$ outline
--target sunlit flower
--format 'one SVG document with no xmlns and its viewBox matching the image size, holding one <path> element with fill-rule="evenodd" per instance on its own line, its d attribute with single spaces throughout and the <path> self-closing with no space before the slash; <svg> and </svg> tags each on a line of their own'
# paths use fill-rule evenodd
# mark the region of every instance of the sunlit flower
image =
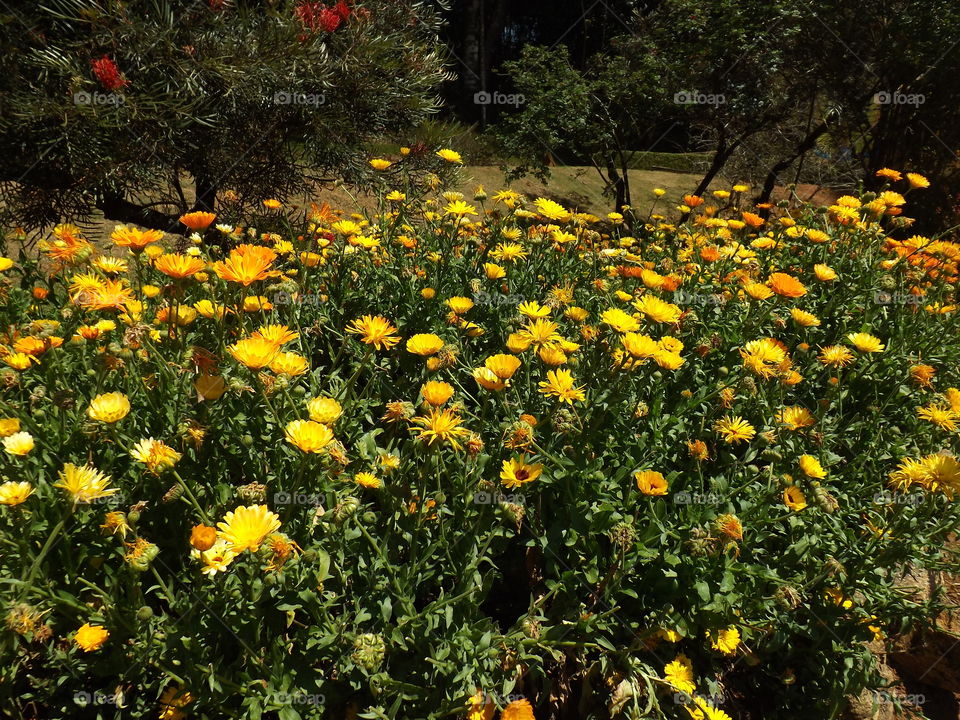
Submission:
<svg viewBox="0 0 960 720">
<path fill-rule="evenodd" d="M 188 255 L 174 253 L 172 254 L 165 254 L 154 260 L 154 267 L 161 272 L 175 279 L 183 279 L 194 275 L 202 270 L 206 267 L 205 261 L 199 258 Z"/>
<path fill-rule="evenodd" d="M 259 337 L 251 337 L 239 341 L 227 348 L 231 355 L 240 363 L 250 369 L 261 369 L 268 366 L 274 359 L 280 350 L 276 342 Z"/>
<path fill-rule="evenodd" d="M 726 443 L 735 444 L 741 442 L 751 441 L 756 434 L 756 432 L 752 425 L 739 416 L 726 416 L 715 423 L 714 427 L 716 431 L 723 439 Z"/>
<path fill-rule="evenodd" d="M 190 229 L 196 232 L 205 230 L 215 221 L 216 214 L 202 211 L 196 211 L 183 215 L 179 218 L 180 222 Z"/>
<path fill-rule="evenodd" d="M 77 646 L 85 652 L 91 652 L 100 649 L 108 639 L 110 634 L 108 630 L 102 626 L 86 623 L 78 629 L 74 635 L 74 641 Z"/>
<path fill-rule="evenodd" d="M 67 462 L 59 474 L 59 482 L 53 485 L 63 489 L 71 496 L 74 503 L 87 503 L 116 494 L 120 489 L 109 487 L 112 479 L 89 464 L 81 467 Z"/>
<path fill-rule="evenodd" d="M 434 334 L 428 333 L 426 334 L 416 334 L 410 337 L 406 343 L 406 350 L 411 353 L 422 356 L 428 356 L 436 354 L 444 345 L 444 341 L 438 336 Z"/>
<path fill-rule="evenodd" d="M 440 410 L 436 408 L 431 408 L 428 415 L 411 418 L 410 422 L 421 427 L 415 428 L 419 440 L 423 441 L 426 445 L 431 446 L 437 443 L 448 442 L 453 449 L 458 451 L 462 449 L 459 439 L 467 435 L 469 431 L 461 425 L 463 419 L 450 409 Z"/>
<path fill-rule="evenodd" d="M 15 506 L 23 503 L 34 493 L 34 489 L 30 482 L 24 481 L 8 481 L 0 484 L 0 505 Z"/>
<path fill-rule="evenodd" d="M 852 352 L 844 346 L 834 345 L 822 348 L 819 357 L 820 362 L 831 367 L 844 367 L 853 362 L 854 356 Z"/>
<path fill-rule="evenodd" d="M 740 646 L 741 638 L 739 630 L 735 627 L 730 627 L 708 634 L 712 648 L 726 655 L 734 655 Z"/>
<path fill-rule="evenodd" d="M 355 320 L 347 326 L 346 332 L 353 334 L 360 335 L 361 342 L 373 346 L 378 350 L 389 349 L 399 343 L 400 339 L 396 334 L 397 330 L 387 319 L 380 316 L 363 315 L 360 319 Z"/>
<path fill-rule="evenodd" d="M 131 451 L 131 456 L 138 461 L 146 465 L 150 472 L 158 474 L 164 470 L 174 467 L 181 457 L 179 452 L 162 442 L 151 438 L 146 438 L 138 442 Z"/>
<path fill-rule="evenodd" d="M 776 294 L 789 298 L 796 298 L 805 295 L 807 291 L 805 286 L 796 278 L 786 273 L 777 272 L 770 275 L 767 282 L 770 287 Z"/>
<path fill-rule="evenodd" d="M 535 464 L 527 464 L 525 456 L 521 456 L 508 459 L 503 461 L 500 476 L 501 481 L 504 486 L 508 488 L 517 488 L 527 483 L 535 481 L 542 473 L 543 465 L 539 463 Z"/>
<path fill-rule="evenodd" d="M 327 425 L 332 425 L 341 415 L 343 411 L 339 402 L 333 398 L 327 397 L 319 397 L 310 399 L 307 403 L 308 412 L 311 420 L 315 422 Z"/>
<path fill-rule="evenodd" d="M 266 537 L 280 528 L 280 518 L 264 505 L 252 505 L 247 507 L 242 506 L 233 511 L 227 512 L 223 520 L 217 525 L 224 540 L 236 554 L 248 550 L 256 553 Z"/>
<path fill-rule="evenodd" d="M 851 333 L 847 335 L 847 340 L 863 353 L 874 353 L 881 352 L 885 349 L 885 345 L 876 337 L 868 333 L 859 332 L 855 333 Z"/>
<path fill-rule="evenodd" d="M 333 439 L 333 432 L 327 425 L 313 421 L 295 420 L 288 423 L 285 429 L 286 440 L 305 453 L 321 453 Z"/>
<path fill-rule="evenodd" d="M 231 250 L 226 260 L 214 263 L 212 267 L 215 273 L 222 279 L 240 284 L 246 287 L 257 281 L 279 276 L 279 271 L 270 269 L 272 264 L 277 259 L 277 253 L 273 250 L 264 246 L 242 244 Z"/>
<path fill-rule="evenodd" d="M 694 693 L 696 688 L 693 677 L 693 670 L 691 661 L 684 654 L 678 654 L 676 658 L 664 667 L 664 680 L 677 690 L 683 693 L 691 694 Z"/>
<path fill-rule="evenodd" d="M 569 370 L 563 369 L 558 369 L 547 372 L 547 380 L 538 383 L 540 390 L 544 395 L 556 397 L 560 402 L 570 404 L 576 401 L 582 401 L 586 398 L 584 387 L 575 387 L 575 380 Z"/>
<path fill-rule="evenodd" d="M 650 470 L 642 470 L 634 473 L 634 479 L 640 492 L 646 495 L 657 496 L 662 496 L 667 494 L 668 490 L 668 484 L 661 472 Z"/>
<path fill-rule="evenodd" d="M 827 474 L 818 459 L 811 455 L 807 454 L 802 454 L 799 460 L 800 467 L 804 474 L 811 478 L 818 479 L 823 479 Z"/>
<path fill-rule="evenodd" d="M 807 501 L 801 489 L 795 485 L 791 485 L 784 489 L 783 494 L 783 500 L 785 505 L 792 511 L 799 512 L 807 507 Z"/>
</svg>

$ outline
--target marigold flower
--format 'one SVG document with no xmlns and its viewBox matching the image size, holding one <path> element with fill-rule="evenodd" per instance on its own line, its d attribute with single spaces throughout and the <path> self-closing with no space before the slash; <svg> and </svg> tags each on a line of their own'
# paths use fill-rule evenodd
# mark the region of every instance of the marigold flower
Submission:
<svg viewBox="0 0 960 720">
<path fill-rule="evenodd" d="M 357 472 L 353 478 L 356 483 L 362 487 L 370 489 L 378 489 L 382 487 L 382 481 L 375 474 L 368 472 Z"/>
<path fill-rule="evenodd" d="M 805 286 L 796 278 L 788 274 L 780 272 L 770 274 L 767 282 L 770 287 L 775 293 L 784 297 L 795 298 L 805 295 L 807 291 Z"/>
<path fill-rule="evenodd" d="M 790 406 L 784 408 L 776 413 L 776 420 L 786 426 L 788 429 L 793 431 L 809 427 L 815 424 L 815 419 L 808 409 L 798 406 Z"/>
<path fill-rule="evenodd" d="M 535 481 L 542 473 L 543 465 L 539 463 L 535 464 L 527 464 L 525 455 L 522 455 L 517 458 L 511 458 L 503 461 L 500 476 L 501 481 L 504 486 L 508 488 L 517 488 L 524 484 Z"/>
<path fill-rule="evenodd" d="M 462 449 L 458 439 L 467 435 L 469 431 L 461 425 L 463 419 L 449 408 L 441 411 L 437 408 L 431 408 L 427 416 L 420 416 L 412 418 L 410 422 L 421 427 L 415 429 L 419 440 L 423 441 L 426 445 L 431 446 L 439 442 L 448 442 L 453 449 L 458 451 Z"/>
<path fill-rule="evenodd" d="M 312 421 L 326 425 L 331 425 L 342 415 L 342 408 L 339 402 L 333 398 L 325 397 L 311 398 L 307 403 L 307 407 L 310 418 Z"/>
<path fill-rule="evenodd" d="M 859 332 L 847 334 L 847 340 L 863 353 L 873 353 L 882 352 L 885 348 L 880 339 L 868 333 Z"/>
<path fill-rule="evenodd" d="M 132 226 L 122 225 L 116 226 L 111 234 L 111 238 L 116 246 L 128 248 L 136 252 L 141 251 L 149 245 L 162 240 L 164 235 L 162 231 L 156 230 L 144 230 Z"/>
<path fill-rule="evenodd" d="M 259 337 L 251 337 L 239 341 L 227 348 L 231 355 L 239 362 L 248 368 L 257 370 L 268 366 L 274 359 L 279 352 L 279 347 L 275 342 Z"/>
<path fill-rule="evenodd" d="M 708 637 L 712 648 L 719 651 L 725 655 L 734 655 L 739 647 L 741 640 L 740 631 L 735 627 L 728 627 L 728 628 L 720 630 L 715 633 L 708 633 Z"/>
<path fill-rule="evenodd" d="M 280 518 L 264 505 L 252 505 L 247 507 L 242 506 L 233 511 L 227 512 L 223 520 L 217 526 L 223 539 L 235 553 L 240 553 L 246 550 L 257 552 L 260 546 L 269 535 L 277 531 L 280 527 Z"/>
<path fill-rule="evenodd" d="M 804 509 L 808 506 L 806 499 L 801 489 L 796 486 L 789 486 L 783 490 L 783 502 L 792 511 L 798 512 Z"/>
<path fill-rule="evenodd" d="M 823 479 L 827 474 L 818 459 L 808 454 L 802 454 L 799 460 L 799 464 L 801 469 L 808 477 L 816 479 Z"/>
<path fill-rule="evenodd" d="M 34 493 L 34 489 L 30 482 L 24 481 L 8 481 L 0 484 L 0 505 L 15 506 L 23 503 Z"/>
<path fill-rule="evenodd" d="M 347 326 L 346 333 L 360 335 L 361 342 L 373 346 L 378 350 L 389 349 L 399 343 L 400 339 L 396 334 L 397 330 L 387 319 L 379 316 L 364 315 Z"/>
<path fill-rule="evenodd" d="M 109 631 L 102 626 L 85 623 L 76 632 L 74 636 L 74 642 L 79 648 L 85 652 L 91 652 L 100 649 L 109 637 Z"/>
<path fill-rule="evenodd" d="M 334 439 L 333 431 L 326 425 L 314 421 L 294 420 L 287 424 L 285 434 L 286 440 L 306 453 L 320 453 Z"/>
<path fill-rule="evenodd" d="M 216 215 L 213 213 L 201 211 L 190 212 L 179 217 L 179 221 L 192 231 L 198 232 L 206 230 L 216 219 Z"/>
<path fill-rule="evenodd" d="M 447 162 L 454 164 L 462 164 L 462 157 L 459 153 L 451 149 L 444 148 L 436 152 L 437 157 Z"/>
<path fill-rule="evenodd" d="M 129 414 L 131 407 L 129 400 L 126 395 L 120 392 L 113 392 L 96 396 L 91 401 L 86 414 L 92 419 L 100 422 L 111 424 L 118 422 Z"/>
<path fill-rule="evenodd" d="M 310 367 L 309 363 L 305 357 L 293 352 L 279 352 L 270 363 L 270 370 L 278 375 L 285 375 L 294 377 L 305 374 L 309 371 Z"/>
<path fill-rule="evenodd" d="M 521 365 L 520 359 L 513 355 L 503 354 L 499 354 L 488 357 L 483 365 L 501 380 L 510 380 Z"/>
<path fill-rule="evenodd" d="M 528 700 L 524 699 L 519 699 L 511 702 L 504 708 L 501 714 L 500 720 L 535 720 L 535 718 L 532 707 Z"/>
<path fill-rule="evenodd" d="M 53 485 L 65 490 L 72 498 L 75 503 L 87 503 L 116 494 L 120 489 L 109 487 L 112 479 L 89 464 L 81 467 L 67 462 L 59 474 L 60 481 Z"/>
<path fill-rule="evenodd" d="M 575 401 L 582 401 L 586 398 L 584 387 L 575 387 L 575 380 L 569 370 L 559 369 L 547 372 L 547 380 L 538 383 L 541 393 L 548 396 L 554 396 L 563 403 L 571 404 Z"/>
<path fill-rule="evenodd" d="M 691 661 L 684 654 L 678 654 L 676 658 L 664 667 L 664 680 L 677 690 L 683 693 L 691 694 L 695 692 L 696 688 L 693 678 L 693 670 Z"/>
<path fill-rule="evenodd" d="M 668 484 L 661 472 L 650 470 L 642 470 L 634 473 L 634 477 L 638 490 L 645 495 L 658 496 L 666 495 L 668 491 Z"/>
<path fill-rule="evenodd" d="M 715 423 L 714 427 L 717 433 L 722 437 L 725 442 L 732 444 L 749 441 L 753 439 L 756 434 L 756 432 L 752 425 L 739 416 L 726 416 Z"/>
<path fill-rule="evenodd" d="M 267 247 L 247 244 L 242 244 L 231 250 L 227 259 L 213 264 L 213 270 L 220 278 L 230 282 L 238 283 L 246 287 L 255 282 L 279 276 L 281 271 L 269 269 L 278 256 L 275 251 Z"/>
<path fill-rule="evenodd" d="M 827 366 L 834 367 L 844 367 L 853 362 L 854 356 L 852 352 L 844 346 L 835 345 L 822 348 L 819 357 L 820 362 Z"/>
<path fill-rule="evenodd" d="M 130 453 L 133 458 L 147 466 L 148 470 L 155 474 L 174 467 L 181 457 L 179 452 L 162 442 L 151 438 L 139 440 Z"/>
<path fill-rule="evenodd" d="M 191 276 L 203 270 L 206 266 L 205 261 L 199 258 L 188 255 L 176 253 L 162 255 L 154 261 L 154 267 L 161 272 L 175 279 L 183 279 Z"/>
<path fill-rule="evenodd" d="M 429 333 L 424 334 L 416 334 L 410 337 L 406 343 L 406 350 L 411 353 L 422 356 L 428 356 L 436 354 L 444 345 L 444 341 L 439 336 Z"/>
<path fill-rule="evenodd" d="M 508 382 L 502 379 L 494 372 L 486 367 L 478 367 L 473 370 L 472 374 L 477 383 L 485 389 L 493 391 L 500 391 L 507 387 Z"/>
</svg>

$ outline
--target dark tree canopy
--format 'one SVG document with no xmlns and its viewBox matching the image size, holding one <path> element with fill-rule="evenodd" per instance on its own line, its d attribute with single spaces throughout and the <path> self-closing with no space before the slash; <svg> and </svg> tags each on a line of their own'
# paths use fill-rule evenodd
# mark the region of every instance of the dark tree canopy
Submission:
<svg viewBox="0 0 960 720">
<path fill-rule="evenodd" d="M 51 0 L 10 4 L 0 26 L 0 45 L 7 65 L 0 77 L 0 197 L 8 220 L 27 228 L 84 216 L 97 207 L 109 218 L 170 230 L 177 227 L 176 218 L 188 209 L 211 209 L 226 190 L 241 205 L 298 191 L 314 176 L 333 171 L 350 178 L 363 171 L 357 151 L 365 142 L 416 123 L 438 108 L 437 88 L 447 76 L 437 37 L 441 3 L 400 0 L 331 3 L 242 0 Z M 196 200 L 188 201 L 183 181 L 195 184 Z"/>
</svg>

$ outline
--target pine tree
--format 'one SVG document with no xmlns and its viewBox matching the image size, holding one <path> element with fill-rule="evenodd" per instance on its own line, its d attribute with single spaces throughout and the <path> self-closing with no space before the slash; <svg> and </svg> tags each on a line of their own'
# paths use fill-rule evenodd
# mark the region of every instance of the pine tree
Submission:
<svg viewBox="0 0 960 720">
<path fill-rule="evenodd" d="M 370 0 L 331 3 L 277 0 L 24 0 L 3 4 L 0 13 L 0 43 L 6 66 L 0 76 L 0 201 L 5 221 L 31 230 L 67 219 L 83 219 L 97 208 L 106 218 L 175 232 L 183 229 L 176 220 L 184 211 L 215 208 L 225 197 L 242 209 L 270 197 L 285 198 L 325 173 L 357 178 L 365 170 L 357 151 L 367 142 L 408 126 L 437 109 L 436 89 L 448 77 L 437 41 L 444 1 Z"/>
</svg>

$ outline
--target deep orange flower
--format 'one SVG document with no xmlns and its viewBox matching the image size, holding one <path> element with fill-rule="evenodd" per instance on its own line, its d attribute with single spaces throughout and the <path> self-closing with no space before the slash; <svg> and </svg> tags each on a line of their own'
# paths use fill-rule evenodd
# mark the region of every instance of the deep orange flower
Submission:
<svg viewBox="0 0 960 720">
<path fill-rule="evenodd" d="M 212 224 L 216 217 L 214 213 L 199 211 L 184 214 L 178 220 L 193 231 L 201 231 L 206 229 Z"/>
<path fill-rule="evenodd" d="M 213 268 L 217 275 L 222 279 L 248 286 L 254 282 L 281 275 L 279 271 L 269 270 L 270 266 L 277 257 L 277 253 L 268 247 L 243 244 L 231 250 L 228 258 L 224 261 L 214 263 Z"/>
<path fill-rule="evenodd" d="M 770 275 L 768 280 L 768 284 L 775 293 L 784 297 L 795 298 L 805 295 L 807 291 L 805 286 L 796 278 L 786 273 L 777 272 Z"/>
</svg>

